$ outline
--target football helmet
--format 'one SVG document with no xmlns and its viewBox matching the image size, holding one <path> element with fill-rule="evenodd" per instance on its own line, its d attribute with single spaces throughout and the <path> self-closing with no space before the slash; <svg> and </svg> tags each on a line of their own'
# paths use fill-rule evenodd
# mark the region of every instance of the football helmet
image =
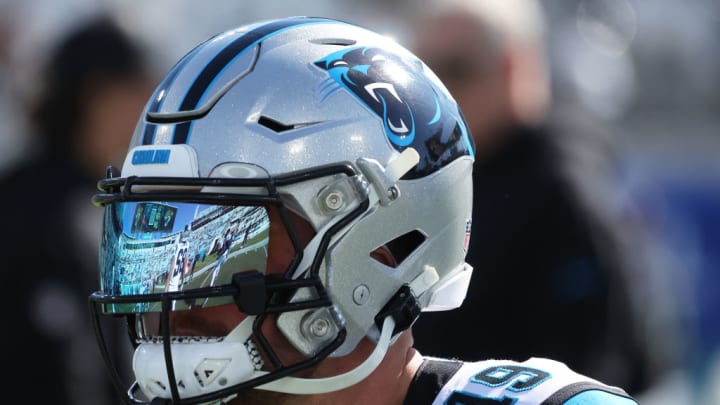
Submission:
<svg viewBox="0 0 720 405">
<path fill-rule="evenodd" d="M 404 47 L 365 28 L 332 19 L 299 17 L 254 23 L 216 35 L 194 48 L 170 70 L 153 94 L 139 120 L 121 171 L 111 167 L 92 202 L 105 209 L 99 261 L 101 289 L 89 297 L 99 343 L 119 389 L 127 394 L 127 403 L 204 403 L 231 398 L 240 390 L 252 387 L 292 393 L 318 393 L 341 389 L 361 380 L 375 369 L 398 333 L 410 327 L 421 311 L 453 309 L 463 301 L 472 270 L 465 260 L 471 219 L 473 142 L 457 103 L 427 66 Z M 203 337 L 174 325 L 174 316 L 191 311 L 212 311 L 220 307 L 242 314 L 229 333 Z M 344 374 L 320 379 L 301 378 L 297 373 L 330 356 L 347 355 L 365 337 L 377 342 L 373 353 L 360 366 Z M 105 342 L 104 315 L 126 321 L 133 350 L 134 382 L 123 382 Z M 267 332 L 270 322 L 298 356 L 282 356 Z M 377 260 L 378 248 L 391 253 L 392 260 Z M 273 247 L 274 240 L 288 240 L 286 250 Z"/>
</svg>

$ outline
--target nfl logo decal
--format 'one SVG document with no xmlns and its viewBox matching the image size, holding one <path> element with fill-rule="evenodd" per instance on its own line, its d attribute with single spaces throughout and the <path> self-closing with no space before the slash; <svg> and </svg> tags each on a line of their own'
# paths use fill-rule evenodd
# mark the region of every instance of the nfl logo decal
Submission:
<svg viewBox="0 0 720 405">
<path fill-rule="evenodd" d="M 464 244 L 463 248 L 465 253 L 467 253 L 469 245 L 471 230 L 472 219 L 467 219 L 466 222 L 465 233 Z"/>
</svg>

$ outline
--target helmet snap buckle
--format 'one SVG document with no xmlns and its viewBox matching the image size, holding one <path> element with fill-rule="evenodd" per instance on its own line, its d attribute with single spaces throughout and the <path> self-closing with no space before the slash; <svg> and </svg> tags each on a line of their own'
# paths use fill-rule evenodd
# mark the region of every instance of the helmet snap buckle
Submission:
<svg viewBox="0 0 720 405">
<path fill-rule="evenodd" d="M 387 205 L 401 196 L 397 181 L 419 163 L 419 153 L 413 148 L 409 147 L 402 152 L 391 159 L 384 168 L 376 159 L 362 158 L 357 159 L 357 163 L 363 173 L 373 185 L 378 195 L 381 205 Z"/>
</svg>

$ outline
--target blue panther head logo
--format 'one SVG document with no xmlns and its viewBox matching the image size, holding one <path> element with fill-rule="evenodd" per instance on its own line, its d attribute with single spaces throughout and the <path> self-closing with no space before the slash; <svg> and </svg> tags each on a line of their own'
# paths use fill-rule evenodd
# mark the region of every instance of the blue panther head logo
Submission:
<svg viewBox="0 0 720 405">
<path fill-rule="evenodd" d="M 330 77 L 321 84 L 324 100 L 340 88 L 345 88 L 383 120 L 385 132 L 392 145 L 400 152 L 411 145 L 421 156 L 420 164 L 407 177 L 421 177 L 434 171 L 462 155 L 472 155 L 474 146 L 461 113 L 454 100 L 427 77 L 420 62 L 403 59 L 395 54 L 376 47 L 351 47 L 330 54 L 316 61 L 315 65 L 326 71 Z"/>
</svg>

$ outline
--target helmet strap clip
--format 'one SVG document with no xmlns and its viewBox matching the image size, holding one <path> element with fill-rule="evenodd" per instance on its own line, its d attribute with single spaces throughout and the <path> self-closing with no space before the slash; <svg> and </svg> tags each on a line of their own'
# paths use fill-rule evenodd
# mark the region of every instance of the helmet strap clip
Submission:
<svg viewBox="0 0 720 405">
<path fill-rule="evenodd" d="M 391 316 L 395 322 L 395 327 L 392 334 L 394 336 L 398 333 L 410 328 L 420 314 L 421 309 L 409 286 L 406 284 L 399 288 L 396 293 L 376 316 L 375 321 L 376 325 L 381 328 L 386 317 Z"/>
<path fill-rule="evenodd" d="M 365 158 L 358 158 L 357 163 L 363 173 L 369 180 L 377 192 L 381 205 L 388 205 L 400 196 L 400 191 L 397 185 L 398 180 L 418 164 L 420 158 L 418 153 L 413 147 L 409 147 L 389 161 L 386 167 L 383 167 L 377 160 Z"/>
</svg>

